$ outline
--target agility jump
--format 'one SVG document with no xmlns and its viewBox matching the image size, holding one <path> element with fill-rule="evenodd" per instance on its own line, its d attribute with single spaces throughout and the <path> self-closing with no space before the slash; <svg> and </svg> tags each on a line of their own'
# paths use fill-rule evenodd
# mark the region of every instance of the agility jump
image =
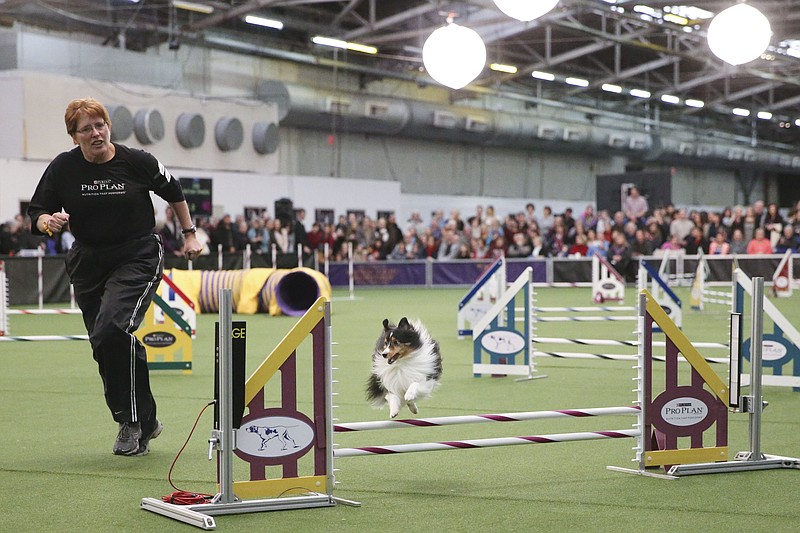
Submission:
<svg viewBox="0 0 800 533">
<path fill-rule="evenodd" d="M 762 335 L 762 368 L 770 369 L 770 373 L 762 373 L 762 385 L 793 387 L 793 391 L 800 392 L 800 333 L 785 317 L 772 302 L 764 298 L 763 305 L 764 313 L 773 323 L 773 331 Z M 734 270 L 733 310 L 737 313 L 743 313 L 746 295 L 753 299 L 752 280 L 740 269 Z M 743 352 L 745 359 L 750 360 L 752 336 L 744 340 Z M 749 385 L 749 376 L 745 375 L 742 382 L 743 386 Z"/>
<path fill-rule="evenodd" d="M 503 259 L 498 259 L 484 274 L 460 304 L 460 312 L 469 308 L 480 309 L 483 314 L 476 313 L 480 322 L 472 323 L 473 349 L 473 372 L 477 377 L 484 374 L 525 376 L 529 379 L 546 376 L 537 373 L 535 357 L 550 357 L 572 359 L 637 360 L 637 355 L 630 353 L 594 353 L 546 350 L 539 349 L 540 345 L 557 344 L 595 346 L 637 347 L 639 341 L 631 341 L 603 339 L 576 339 L 540 336 L 538 323 L 567 322 L 628 322 L 637 320 L 637 316 L 618 316 L 613 313 L 636 312 L 636 306 L 585 306 L 571 307 L 537 306 L 533 282 L 525 287 L 524 272 L 499 299 L 495 299 L 488 312 L 482 310 L 490 304 L 484 300 L 476 301 L 475 297 L 490 287 L 501 287 Z M 680 325 L 681 315 L 681 301 L 669 287 L 648 264 L 640 268 L 639 277 L 640 289 L 646 288 L 646 280 L 651 279 L 656 299 L 673 321 Z M 728 344 L 708 342 L 695 343 L 695 347 L 728 350 Z M 728 357 L 704 357 L 709 363 L 728 363 Z M 548 316 L 549 313 L 570 313 L 566 316 Z M 583 314 L 598 312 L 612 313 L 607 315 Z M 653 341 L 654 346 L 664 345 L 664 341 Z M 515 359 L 520 354 L 524 357 L 522 362 Z M 497 279 L 496 283 L 489 285 L 490 279 Z M 656 360 L 664 361 L 663 357 L 655 356 Z M 526 350 L 529 345 L 534 346 L 532 351 Z M 468 331 L 459 329 L 460 335 Z M 516 300 L 517 306 L 510 306 Z"/>
<path fill-rule="evenodd" d="M 150 306 L 146 312 L 141 326 L 136 333 L 137 338 L 144 344 L 147 352 L 148 363 L 152 369 L 173 370 L 181 370 L 185 373 L 190 373 L 192 368 L 192 341 L 196 332 L 196 316 L 194 304 L 169 277 L 165 275 Z M 35 315 L 72 314 L 80 314 L 80 309 L 43 309 L 9 310 L 7 306 L 7 282 L 4 271 L 0 263 L 0 287 L 3 291 L 0 301 L 0 341 L 17 341 L 28 342 L 73 340 L 88 341 L 89 337 L 85 334 L 67 335 L 47 335 L 13 336 L 9 335 L 8 315 L 13 314 Z"/>
<path fill-rule="evenodd" d="M 772 285 L 771 292 L 774 297 L 791 297 L 794 289 L 798 283 L 793 276 L 793 260 L 791 250 L 787 250 L 783 256 L 775 272 L 772 277 Z"/>
<path fill-rule="evenodd" d="M 24 336 L 14 336 L 10 335 L 10 315 L 14 314 L 27 315 L 52 315 L 79 314 L 81 310 L 75 309 L 27 309 L 23 310 L 9 309 L 8 282 L 4 262 L 0 260 L 0 341 L 21 341 L 26 342 L 41 341 L 88 340 L 88 336 L 84 334 L 68 335 L 46 335 Z M 41 304 L 41 289 L 40 291 L 40 306 Z M 41 284 L 41 270 L 40 272 L 40 286 Z"/>
<path fill-rule="evenodd" d="M 712 290 L 706 287 L 706 281 L 710 272 L 706 259 L 703 253 L 699 249 L 698 254 L 698 262 L 691 288 L 690 297 L 690 305 L 692 309 L 699 310 L 703 310 L 706 303 L 724 305 L 731 308 L 733 301 L 732 293 L 725 291 L 718 291 Z"/>
<path fill-rule="evenodd" d="M 480 276 L 458 304 L 457 317 L 457 334 L 459 339 L 471 336 L 473 332 L 473 325 L 485 315 L 492 306 L 509 288 L 506 275 L 506 260 L 501 256 L 491 264 Z M 532 287 L 592 287 L 592 298 L 595 303 L 602 303 L 608 301 L 624 302 L 625 280 L 606 259 L 595 255 L 592 259 L 592 281 L 585 283 L 580 282 L 572 283 L 532 283 Z M 543 312 L 600 312 L 634 311 L 633 307 L 621 308 L 602 306 L 537 308 Z M 586 319 L 590 321 L 602 319 Z"/>
<path fill-rule="evenodd" d="M 702 438 L 692 438 L 689 447 L 680 448 L 678 438 L 686 435 L 685 428 L 677 431 L 653 425 L 652 418 L 647 418 L 641 405 L 652 407 L 679 390 L 688 396 L 682 400 L 714 406 L 705 387 L 724 395 L 724 387 L 720 390 L 720 380 L 647 291 L 642 291 L 638 320 L 640 340 L 638 344 L 639 363 L 634 367 L 637 371 L 637 399 L 634 406 L 475 415 L 367 422 L 337 423 L 333 425 L 333 433 L 347 433 L 372 430 L 424 428 L 451 425 L 633 414 L 638 418 L 632 429 L 610 430 L 436 442 L 368 446 L 334 449 L 334 458 L 383 455 L 529 444 L 534 444 L 631 437 L 637 438 L 636 459 L 642 463 L 643 475 L 650 475 L 644 468 L 702 460 L 727 460 L 727 452 L 722 443 L 722 434 L 727 435 L 727 410 L 713 412 L 713 418 L 699 417 L 696 424 L 692 421 L 691 435 L 698 435 Z M 662 388 L 653 382 L 652 371 L 653 349 L 652 345 L 652 323 L 658 323 L 667 335 L 665 360 L 668 378 Z M 684 388 L 676 389 L 677 383 L 671 382 L 669 376 L 677 376 L 678 353 L 683 354 L 692 365 L 695 376 L 688 391 Z M 718 446 L 704 449 L 702 436 L 714 422 L 717 426 Z M 499 309 L 506 307 L 509 302 L 500 300 L 496 305 Z"/>
<path fill-rule="evenodd" d="M 485 374 L 526 376 L 522 379 L 532 379 L 546 376 L 537 374 L 530 340 L 533 334 L 532 312 L 534 293 L 532 285 L 532 270 L 529 266 L 497 300 L 486 313 L 475 322 L 472 329 L 473 347 L 473 373 L 477 378 Z M 523 360 L 519 363 L 516 358 L 521 354 Z M 516 325 L 522 323 L 521 329 Z"/>
<path fill-rule="evenodd" d="M 185 374 L 190 374 L 192 370 L 192 342 L 196 335 L 196 315 L 194 303 L 175 283 L 168 275 L 164 275 L 152 302 L 148 309 L 142 323 L 134 334 L 146 348 L 148 367 L 154 370 L 181 370 Z"/>
<path fill-rule="evenodd" d="M 592 298 L 595 303 L 602 303 L 612 301 L 623 302 L 625 295 L 625 279 L 611 264 L 606 258 L 594 253 L 592 257 Z"/>
<path fill-rule="evenodd" d="M 764 299 L 764 281 L 762 277 L 753 278 L 749 293 L 752 299 L 751 312 L 751 342 L 750 357 L 751 361 L 749 374 L 750 394 L 746 395 L 741 394 L 741 360 L 744 354 L 740 344 L 741 330 L 741 314 L 733 313 L 731 324 L 731 347 L 738 346 L 738 350 L 731 350 L 731 370 L 729 380 L 729 406 L 736 412 L 748 413 L 749 421 L 749 449 L 736 454 L 733 460 L 720 462 L 688 463 L 676 464 L 669 469 L 669 475 L 675 476 L 773 469 L 800 469 L 800 458 L 763 454 L 761 447 L 761 432 L 762 412 L 766 405 L 762 396 L 762 345 L 764 304 L 769 302 Z"/>
<path fill-rule="evenodd" d="M 682 303 L 680 299 L 671 288 L 667 280 L 665 280 L 660 271 L 656 271 L 646 260 L 641 260 L 639 264 L 638 277 L 638 286 L 640 290 L 648 287 L 648 281 L 650 281 L 650 292 L 662 308 L 670 317 L 673 323 L 678 327 L 682 327 Z"/>
<path fill-rule="evenodd" d="M 482 318 L 506 289 L 506 267 L 504 258 L 500 257 L 493 262 L 483 273 L 458 304 L 457 319 L 458 337 L 462 338 L 472 335 L 473 331 L 471 325 Z"/>
</svg>

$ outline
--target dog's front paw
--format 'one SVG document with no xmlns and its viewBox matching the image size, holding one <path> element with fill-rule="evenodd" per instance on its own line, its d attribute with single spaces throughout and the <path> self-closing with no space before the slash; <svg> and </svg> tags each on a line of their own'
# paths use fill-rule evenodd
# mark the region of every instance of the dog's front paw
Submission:
<svg viewBox="0 0 800 533">
<path fill-rule="evenodd" d="M 398 414 L 400 410 L 401 406 L 401 402 L 399 397 L 393 394 L 389 394 L 386 398 L 389 406 L 390 418 L 395 418 Z"/>
<path fill-rule="evenodd" d="M 418 408 L 415 402 L 413 401 L 409 401 L 408 400 L 407 405 L 409 409 L 412 414 L 418 414 Z"/>
<path fill-rule="evenodd" d="M 419 384 L 415 382 L 410 385 L 408 389 L 405 393 L 404 398 L 407 402 L 413 402 L 417 398 L 419 385 Z"/>
</svg>

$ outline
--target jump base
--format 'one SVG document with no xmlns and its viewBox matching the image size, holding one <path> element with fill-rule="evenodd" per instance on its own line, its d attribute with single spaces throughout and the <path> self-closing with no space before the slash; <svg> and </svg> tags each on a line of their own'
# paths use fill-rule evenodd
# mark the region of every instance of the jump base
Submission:
<svg viewBox="0 0 800 533">
<path fill-rule="evenodd" d="M 192 505 L 177 505 L 168 503 L 156 498 L 143 498 L 140 504 L 141 508 L 206 530 L 212 530 L 217 527 L 213 516 L 227 514 L 238 514 L 252 512 L 257 512 L 325 507 L 330 507 L 336 505 L 336 498 L 326 495 L 319 494 L 299 497 L 290 497 L 275 499 L 239 501 L 232 503 L 212 503 Z"/>
<path fill-rule="evenodd" d="M 738 452 L 732 461 L 713 463 L 706 463 L 675 465 L 670 468 L 669 474 L 675 476 L 684 476 L 702 474 L 734 472 L 746 471 L 780 469 L 800 469 L 800 459 L 770 455 L 764 455 L 759 459 L 751 459 L 751 452 Z"/>
</svg>

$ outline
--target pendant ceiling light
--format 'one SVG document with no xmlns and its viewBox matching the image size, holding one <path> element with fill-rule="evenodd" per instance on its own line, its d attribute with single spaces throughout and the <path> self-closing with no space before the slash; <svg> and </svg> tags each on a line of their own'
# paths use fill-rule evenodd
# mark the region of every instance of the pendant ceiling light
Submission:
<svg viewBox="0 0 800 533">
<path fill-rule="evenodd" d="M 722 60 L 732 65 L 738 65 L 749 62 L 759 57 L 768 46 L 772 33 L 769 21 L 759 10 L 746 4 L 737 4 L 720 12 L 712 19 L 707 32 L 708 45 L 712 52 Z"/>
<path fill-rule="evenodd" d="M 486 60 L 486 47 L 480 36 L 473 30 L 450 22 L 447 26 L 437 29 L 428 37 L 423 46 L 422 55 L 424 65 L 428 73 L 435 81 L 453 89 L 459 89 L 465 86 L 476 78 L 484 68 Z"/>
<path fill-rule="evenodd" d="M 495 3 L 502 12 L 511 17 L 521 21 L 530 21 L 539 17 L 549 12 L 557 5 L 559 0 L 494 0 Z"/>
</svg>

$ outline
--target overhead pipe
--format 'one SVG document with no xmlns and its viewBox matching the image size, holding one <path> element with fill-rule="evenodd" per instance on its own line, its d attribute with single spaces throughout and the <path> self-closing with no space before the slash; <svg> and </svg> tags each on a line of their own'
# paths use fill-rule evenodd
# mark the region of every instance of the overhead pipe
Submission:
<svg viewBox="0 0 800 533">
<path fill-rule="evenodd" d="M 283 108 L 281 125 L 300 128 L 329 130 L 333 120 L 342 132 L 393 135 L 426 140 L 531 149 L 536 148 L 567 153 L 577 152 L 601 155 L 616 153 L 626 155 L 646 161 L 670 164 L 690 162 L 702 166 L 769 169 L 800 172 L 800 157 L 766 148 L 757 149 L 748 143 L 737 143 L 689 130 L 649 132 L 619 120 L 576 112 L 560 113 L 551 109 L 538 109 L 525 113 L 514 113 L 361 93 L 309 87 L 266 79 L 257 89 L 257 99 L 269 100 L 277 94 Z"/>
</svg>

